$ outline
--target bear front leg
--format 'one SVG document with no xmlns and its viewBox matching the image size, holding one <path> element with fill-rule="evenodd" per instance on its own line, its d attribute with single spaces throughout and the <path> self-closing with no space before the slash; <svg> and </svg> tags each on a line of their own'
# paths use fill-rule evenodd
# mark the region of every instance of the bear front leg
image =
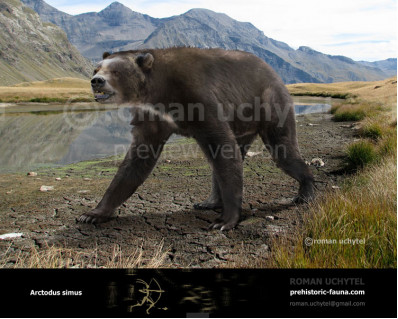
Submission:
<svg viewBox="0 0 398 319">
<path fill-rule="evenodd" d="M 91 223 L 95 224 L 104 222 L 110 219 L 113 215 L 117 207 L 127 200 L 144 181 L 148 177 L 155 165 L 162 151 L 164 145 L 171 133 L 167 130 L 157 126 L 155 130 L 151 130 L 156 123 L 151 123 L 147 125 L 134 126 L 133 131 L 133 142 L 131 146 L 111 183 L 100 202 L 95 209 L 80 216 L 77 220 L 78 222 Z"/>
</svg>

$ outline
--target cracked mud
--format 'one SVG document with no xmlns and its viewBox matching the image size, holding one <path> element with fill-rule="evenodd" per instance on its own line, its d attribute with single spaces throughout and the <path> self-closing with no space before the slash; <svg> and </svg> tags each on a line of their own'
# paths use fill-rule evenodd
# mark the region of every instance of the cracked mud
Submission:
<svg viewBox="0 0 398 319">
<path fill-rule="evenodd" d="M 295 205 L 291 201 L 298 191 L 298 184 L 278 169 L 257 139 L 250 150 L 261 153 L 246 159 L 244 165 L 244 192 L 242 218 L 237 228 L 231 231 L 207 230 L 220 210 L 194 210 L 193 204 L 206 199 L 211 187 L 211 171 L 204 157 L 192 140 L 182 139 L 167 145 L 155 169 L 146 181 L 129 200 L 118 209 L 115 218 L 98 226 L 76 223 L 75 219 L 85 212 L 95 207 L 112 178 L 120 162 L 110 159 L 77 164 L 55 169 L 40 169 L 37 176 L 26 176 L 26 173 L 0 175 L 0 234 L 13 233 L 23 233 L 23 237 L 0 241 L 0 254 L 10 256 L 4 266 L 12 268 L 18 255 L 30 255 L 32 246 L 39 250 L 53 246 L 69 249 L 89 255 L 94 253 L 98 256 L 96 267 L 100 267 L 103 259 L 115 253 L 115 246 L 125 253 L 140 247 L 144 260 L 150 259 L 160 248 L 166 255 L 160 266 L 168 267 L 261 267 L 269 256 L 274 237 L 283 234 L 288 237 L 300 224 L 307 205 Z M 297 123 L 299 145 L 304 159 L 309 162 L 314 158 L 321 158 L 325 164 L 322 168 L 311 166 L 316 182 L 317 192 L 322 192 L 340 184 L 345 177 L 338 173 L 346 145 L 352 141 L 354 130 L 331 121 L 331 115 L 321 114 L 309 116 L 297 116 Z M 41 185 L 53 185 L 54 191 L 39 192 Z M 86 267 L 91 265 L 74 264 L 72 260 L 69 266 Z M 183 148 L 190 151 L 182 152 Z"/>
</svg>

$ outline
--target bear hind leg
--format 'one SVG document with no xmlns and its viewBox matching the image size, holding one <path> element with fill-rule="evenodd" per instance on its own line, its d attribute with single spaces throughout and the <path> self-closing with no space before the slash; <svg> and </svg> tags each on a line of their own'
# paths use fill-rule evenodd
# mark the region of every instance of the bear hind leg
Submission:
<svg viewBox="0 0 398 319">
<path fill-rule="evenodd" d="M 298 146 L 295 132 L 295 128 L 291 132 L 286 132 L 286 129 L 282 128 L 278 133 L 274 132 L 262 132 L 260 135 L 266 147 L 279 168 L 280 168 L 287 174 L 299 182 L 300 185 L 298 195 L 292 200 L 296 203 L 309 202 L 314 198 L 314 178 L 308 166 L 301 157 Z M 291 134 L 284 134 L 289 133 Z"/>
</svg>

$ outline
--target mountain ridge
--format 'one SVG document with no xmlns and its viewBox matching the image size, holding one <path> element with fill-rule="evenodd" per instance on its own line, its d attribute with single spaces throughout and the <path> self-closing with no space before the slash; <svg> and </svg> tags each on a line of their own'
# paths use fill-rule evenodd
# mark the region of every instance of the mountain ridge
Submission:
<svg viewBox="0 0 398 319">
<path fill-rule="evenodd" d="M 395 75 L 397 71 L 393 67 L 395 61 L 357 62 L 347 57 L 327 55 L 302 45 L 296 51 L 287 44 L 268 37 L 249 22 L 240 22 L 223 13 L 217 13 L 207 9 L 198 8 L 192 9 L 180 15 L 159 19 L 133 11 L 119 2 L 114 2 L 99 12 L 85 13 L 73 16 L 63 13 L 56 9 L 50 10 L 44 0 L 21 0 L 36 10 L 43 19 L 56 24 L 65 30 L 69 39 L 79 50 L 86 57 L 92 60 L 99 60 L 102 52 L 107 51 L 115 52 L 125 50 L 152 48 L 164 48 L 174 46 L 193 46 L 203 48 L 211 48 L 218 47 L 230 50 L 240 50 L 254 53 L 271 65 L 286 83 L 311 82 L 319 82 L 326 83 L 344 81 L 366 81 L 383 79 Z"/>
</svg>

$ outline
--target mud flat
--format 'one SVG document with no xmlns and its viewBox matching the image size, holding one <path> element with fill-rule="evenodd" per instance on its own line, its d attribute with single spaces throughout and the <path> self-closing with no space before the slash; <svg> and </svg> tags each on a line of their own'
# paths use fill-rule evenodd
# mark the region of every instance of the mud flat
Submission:
<svg viewBox="0 0 398 319">
<path fill-rule="evenodd" d="M 68 267 L 99 267 L 109 265 L 105 261 L 110 257 L 115 257 L 115 247 L 120 255 L 139 250 L 143 261 L 139 266 L 146 266 L 146 260 L 153 260 L 160 251 L 164 253 L 158 264 L 163 267 L 263 267 L 269 255 L 275 236 L 289 236 L 300 223 L 307 206 L 290 203 L 298 189 L 298 184 L 278 169 L 258 139 L 249 150 L 254 153 L 244 161 L 244 192 L 242 220 L 236 229 L 228 232 L 208 231 L 208 226 L 217 217 L 218 211 L 197 211 L 192 208 L 193 204 L 206 198 L 210 190 L 211 171 L 206 161 L 193 140 L 181 139 L 167 145 L 155 169 L 147 180 L 129 200 L 118 209 L 116 218 L 101 225 L 76 224 L 74 219 L 84 212 L 95 207 L 116 171 L 120 158 L 84 162 L 59 168 L 40 169 L 37 176 L 26 176 L 27 172 L 0 175 L 0 235 L 10 233 L 23 233 L 20 237 L 0 240 L 0 253 L 2 257 L 3 267 L 13 267 L 22 258 L 30 258 L 33 246 L 35 253 L 53 246 L 80 254 L 78 259 L 71 258 L 64 264 Z M 340 184 L 345 177 L 339 171 L 346 145 L 353 140 L 355 132 L 348 121 L 343 124 L 331 121 L 331 116 L 327 114 L 297 115 L 298 140 L 303 157 L 309 162 L 315 158 L 321 158 L 326 165 L 319 167 L 311 166 L 316 181 L 317 191 L 322 192 Z M 38 191 L 42 185 L 54 186 L 53 190 L 46 192 Z"/>
</svg>

